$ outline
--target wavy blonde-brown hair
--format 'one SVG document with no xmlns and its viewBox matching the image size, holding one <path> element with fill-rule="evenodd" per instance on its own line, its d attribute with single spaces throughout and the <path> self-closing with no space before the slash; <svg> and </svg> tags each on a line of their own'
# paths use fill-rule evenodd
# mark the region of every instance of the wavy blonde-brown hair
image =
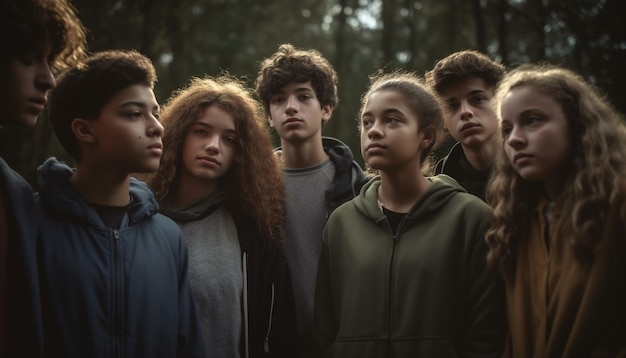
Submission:
<svg viewBox="0 0 626 358">
<path fill-rule="evenodd" d="M 496 113 L 500 113 L 502 98 L 515 87 L 528 86 L 554 99 L 559 103 L 568 122 L 571 153 L 568 173 L 564 173 L 566 180 L 563 191 L 555 203 L 554 211 L 562 213 L 554 219 L 557 230 L 562 237 L 567 237 L 580 260 L 593 260 L 592 253 L 609 208 L 615 204 L 624 188 L 623 182 L 626 177 L 626 128 L 623 117 L 615 110 L 601 92 L 570 70 L 548 65 L 526 65 L 510 72 L 500 84 L 495 99 Z M 505 274 L 511 274 L 515 268 L 515 257 L 518 246 L 527 234 L 531 216 L 544 190 L 542 183 L 534 183 L 523 180 L 513 168 L 501 148 L 496 161 L 495 169 L 487 189 L 487 201 L 494 209 L 494 223 L 485 235 L 489 247 L 488 262 L 491 267 L 498 268 Z"/>
<path fill-rule="evenodd" d="M 273 149 L 262 106 L 253 98 L 250 90 L 239 80 L 229 75 L 222 75 L 215 78 L 193 78 L 187 87 L 175 91 L 165 104 L 161 116 L 162 123 L 164 127 L 163 150 L 160 167 L 157 172 L 146 178 L 146 182 L 154 189 L 157 200 L 161 202 L 177 188 L 179 177 L 178 169 L 182 162 L 183 141 L 189 128 L 202 114 L 207 107 L 215 105 L 233 115 L 238 139 L 237 149 L 231 169 L 220 180 L 221 188 L 229 193 L 227 205 L 235 214 L 252 216 L 261 230 L 271 237 L 280 239 L 285 215 L 283 178 L 277 158 L 273 153 Z"/>
</svg>

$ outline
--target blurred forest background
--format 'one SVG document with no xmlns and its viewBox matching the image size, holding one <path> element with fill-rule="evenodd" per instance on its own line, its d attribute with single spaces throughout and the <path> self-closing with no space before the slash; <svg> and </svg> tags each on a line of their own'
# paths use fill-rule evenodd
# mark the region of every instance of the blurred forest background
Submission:
<svg viewBox="0 0 626 358">
<path fill-rule="evenodd" d="M 155 91 L 159 102 L 163 103 L 174 89 L 184 86 L 192 76 L 217 75 L 224 70 L 244 79 L 253 87 L 260 61 L 274 52 L 280 43 L 292 43 L 295 47 L 317 49 L 327 57 L 339 74 L 339 105 L 323 134 L 338 137 L 351 147 L 357 160 L 361 161 L 355 120 L 359 106 L 359 97 L 368 84 L 368 75 L 381 68 L 388 70 L 400 68 L 423 74 L 439 59 L 455 51 L 468 48 L 481 50 L 511 68 L 523 63 L 549 62 L 565 66 L 578 72 L 601 89 L 622 113 L 626 113 L 626 31 L 624 25 L 626 1 L 620 0 L 286 0 L 72 0 L 89 32 L 89 50 L 94 51 L 117 48 L 136 49 L 153 59 L 159 78 Z M 50 125 L 43 116 L 34 130 L 19 130 L 6 128 L 0 132 L 0 155 L 35 186 L 35 168 L 50 155 L 71 162 L 54 138 Z"/>
</svg>

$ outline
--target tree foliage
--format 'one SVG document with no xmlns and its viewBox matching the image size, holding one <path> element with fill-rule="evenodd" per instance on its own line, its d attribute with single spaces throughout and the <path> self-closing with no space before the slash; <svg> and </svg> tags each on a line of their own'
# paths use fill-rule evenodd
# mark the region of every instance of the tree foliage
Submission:
<svg viewBox="0 0 626 358">
<path fill-rule="evenodd" d="M 622 113 L 626 112 L 626 33 L 619 24 L 624 4 L 619 0 L 349 0 L 190 0 L 72 0 L 90 33 L 89 46 L 91 51 L 118 48 L 136 48 L 154 61 L 159 76 L 156 91 L 158 101 L 164 102 L 173 90 L 182 86 L 193 76 L 216 75 L 224 71 L 243 78 L 252 86 L 261 60 L 274 52 L 279 44 L 289 42 L 298 47 L 317 49 L 327 56 L 338 71 L 340 103 L 324 134 L 335 136 L 348 143 L 360 160 L 355 120 L 359 107 L 360 94 L 366 89 L 369 75 L 381 68 L 388 70 L 402 68 L 422 74 L 439 59 L 454 51 L 473 48 L 486 52 L 509 67 L 528 62 L 545 61 L 564 65 L 577 71 L 605 92 L 611 101 Z M 35 131 L 3 129 L 0 133 L 0 155 L 34 184 L 34 169 L 46 158 L 53 155 L 69 161 L 56 141 L 43 116 Z"/>
</svg>

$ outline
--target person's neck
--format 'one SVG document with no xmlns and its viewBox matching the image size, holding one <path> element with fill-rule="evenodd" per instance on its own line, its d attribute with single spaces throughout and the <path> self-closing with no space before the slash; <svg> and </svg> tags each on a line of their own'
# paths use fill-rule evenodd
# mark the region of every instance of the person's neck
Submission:
<svg viewBox="0 0 626 358">
<path fill-rule="evenodd" d="M 328 158 L 328 156 L 325 152 L 320 138 L 319 140 L 311 140 L 295 144 L 287 141 L 281 141 L 282 152 L 281 157 L 281 161 L 283 168 L 293 169 L 311 167 L 320 164 Z"/>
<path fill-rule="evenodd" d="M 378 198 L 380 205 L 391 211 L 401 213 L 408 213 L 413 206 L 417 201 L 428 189 L 433 184 L 417 170 L 392 173 L 384 172 L 381 173 L 381 183 L 378 189 Z"/>
<path fill-rule="evenodd" d="M 129 184 L 130 178 L 128 174 L 124 175 L 104 170 L 100 170 L 96 167 L 87 167 L 80 164 L 70 179 L 70 183 L 86 202 L 106 206 L 114 206 L 121 207 L 129 204 L 130 200 Z"/>
<path fill-rule="evenodd" d="M 218 179 L 210 181 L 206 180 L 193 180 L 193 178 L 187 178 L 182 174 L 176 189 L 176 194 L 174 199 L 176 208 L 183 209 L 188 207 L 202 199 L 208 197 L 218 189 Z"/>
<path fill-rule="evenodd" d="M 472 167 L 477 171 L 484 172 L 488 171 L 495 161 L 496 156 L 501 144 L 500 143 L 499 135 L 495 134 L 481 145 L 476 147 L 469 147 L 463 146 L 462 149 L 466 158 Z"/>
</svg>

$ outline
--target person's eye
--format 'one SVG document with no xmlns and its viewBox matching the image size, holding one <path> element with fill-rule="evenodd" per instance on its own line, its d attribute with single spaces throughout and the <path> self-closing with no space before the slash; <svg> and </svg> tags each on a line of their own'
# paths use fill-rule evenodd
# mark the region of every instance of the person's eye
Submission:
<svg viewBox="0 0 626 358">
<path fill-rule="evenodd" d="M 459 107 L 459 103 L 457 102 L 448 102 L 446 106 L 446 109 L 450 112 L 456 111 Z"/>
<path fill-rule="evenodd" d="M 503 138 L 508 138 L 508 137 L 512 131 L 512 126 L 502 126 L 501 133 Z"/>
<path fill-rule="evenodd" d="M 389 117 L 385 118 L 385 123 L 388 124 L 393 124 L 399 122 L 399 119 L 395 117 Z"/>
<path fill-rule="evenodd" d="M 525 124 L 530 126 L 535 125 L 541 121 L 541 119 L 539 116 L 533 115 L 528 117 L 527 117 L 525 122 L 527 123 Z"/>
<path fill-rule="evenodd" d="M 273 97 L 275 98 L 271 98 L 270 101 L 271 104 L 280 104 L 284 102 L 284 99 L 281 97 Z"/>
<path fill-rule="evenodd" d="M 132 119 L 134 119 L 141 118 L 143 115 L 141 111 L 132 111 L 127 113 L 126 116 Z"/>
<path fill-rule="evenodd" d="M 473 99 L 473 101 L 474 103 L 480 105 L 488 102 L 488 99 L 486 97 L 482 96 L 478 96 Z"/>
<path fill-rule="evenodd" d="M 299 96 L 300 100 L 303 101 L 307 101 L 311 99 L 312 97 L 311 95 L 307 94 Z"/>
<path fill-rule="evenodd" d="M 29 66 L 35 64 L 36 61 L 35 56 L 26 54 L 18 57 L 19 61 L 24 65 Z"/>
<path fill-rule="evenodd" d="M 367 118 L 363 118 L 361 121 L 361 125 L 363 128 L 367 128 L 370 127 L 373 122 L 371 119 Z"/>
</svg>

